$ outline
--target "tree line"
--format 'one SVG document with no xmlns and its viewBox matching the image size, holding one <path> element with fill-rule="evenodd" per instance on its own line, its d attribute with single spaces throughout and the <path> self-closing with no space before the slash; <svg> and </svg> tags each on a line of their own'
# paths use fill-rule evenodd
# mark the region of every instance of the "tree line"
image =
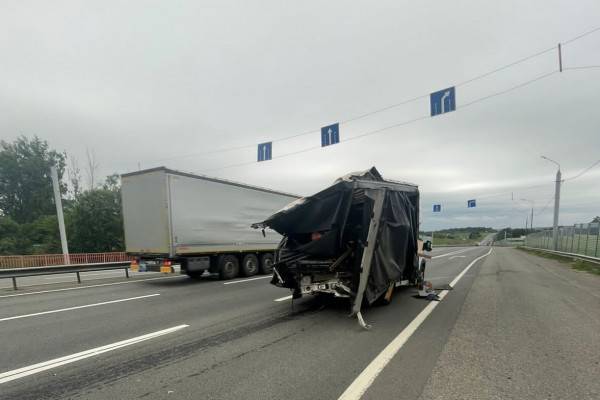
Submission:
<svg viewBox="0 0 600 400">
<path fill-rule="evenodd" d="M 71 253 L 123 251 L 124 247 L 120 186 L 120 178 L 116 173 L 107 177 L 98 183 L 97 172 L 98 165 L 93 152 L 87 152 L 88 184 L 84 189 L 84 183 L 76 160 L 65 153 L 51 149 L 47 142 L 35 136 L 31 138 L 21 136 L 12 142 L 0 141 L 0 255 L 62 253 L 50 171 L 51 166 L 56 166 L 58 174 L 69 248 Z"/>
</svg>

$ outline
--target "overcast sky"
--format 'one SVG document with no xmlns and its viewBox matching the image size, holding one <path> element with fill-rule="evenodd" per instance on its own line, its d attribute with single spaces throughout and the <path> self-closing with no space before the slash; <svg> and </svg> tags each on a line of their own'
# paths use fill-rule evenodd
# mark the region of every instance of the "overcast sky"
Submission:
<svg viewBox="0 0 600 400">
<path fill-rule="evenodd" d="M 600 158 L 600 68 L 568 70 L 463 108 L 467 103 L 504 90 L 558 69 L 557 53 L 553 51 L 456 89 L 457 112 L 421 120 L 348 142 L 351 137 L 429 114 L 428 93 L 454 85 L 548 48 L 600 26 L 599 0 L 459 1 L 178 1 L 16 1 L 2 0 L 0 7 L 0 134 L 3 141 L 35 134 L 77 159 L 83 170 L 86 148 L 95 151 L 101 175 L 158 166 L 211 175 L 305 195 L 319 190 L 344 173 L 376 166 L 385 177 L 417 183 L 421 187 L 422 229 L 466 226 L 523 227 L 530 205 L 521 198 L 535 201 L 535 226 L 551 226 L 555 166 L 539 157 L 542 153 L 561 162 L 564 176 L 573 176 Z M 587 222 L 600 212 L 600 166 L 563 186 L 560 224 Z M 321 145 L 319 128 L 420 96 L 420 100 L 341 125 L 341 144 L 255 164 L 257 143 L 273 140 L 274 157 Z M 600 30 L 563 46 L 564 67 L 600 65 Z M 281 142 L 276 139 L 309 131 L 314 132 Z M 467 199 L 477 198 L 477 209 L 466 209 Z M 431 213 L 433 203 L 442 203 L 443 213 Z M 207 155 L 203 153 L 232 147 L 240 149 Z"/>
</svg>

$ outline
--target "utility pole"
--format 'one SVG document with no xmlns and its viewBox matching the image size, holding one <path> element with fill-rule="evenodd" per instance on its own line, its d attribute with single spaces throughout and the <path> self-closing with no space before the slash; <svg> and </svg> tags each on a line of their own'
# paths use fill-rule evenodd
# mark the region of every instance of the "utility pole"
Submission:
<svg viewBox="0 0 600 400">
<path fill-rule="evenodd" d="M 533 221 L 534 211 L 535 201 L 522 198 L 519 200 L 529 202 L 531 205 L 531 218 L 529 219 L 530 229 L 533 233 Z"/>
<path fill-rule="evenodd" d="M 51 174 L 54 193 L 54 198 L 57 212 L 57 216 L 63 254 L 65 264 L 70 264 L 70 260 L 69 256 L 67 239 L 66 234 L 63 211 L 59 184 L 57 170 L 55 166 L 51 166 Z"/>
<path fill-rule="evenodd" d="M 558 166 L 558 169 L 556 174 L 555 191 L 554 211 L 553 228 L 553 249 L 556 250 L 558 249 L 558 231 L 559 213 L 560 199 L 561 181 L 562 181 L 561 177 L 560 164 L 557 162 L 549 158 L 542 155 L 541 157 L 546 160 L 552 162 Z"/>
</svg>

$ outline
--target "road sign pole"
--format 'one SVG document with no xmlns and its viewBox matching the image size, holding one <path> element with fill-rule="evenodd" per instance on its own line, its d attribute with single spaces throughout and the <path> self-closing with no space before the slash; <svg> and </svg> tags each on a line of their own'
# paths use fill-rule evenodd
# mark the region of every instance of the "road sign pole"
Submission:
<svg viewBox="0 0 600 400">
<path fill-rule="evenodd" d="M 51 166 L 51 174 L 54 193 L 54 198 L 57 212 L 57 216 L 63 254 L 65 264 L 70 264 L 70 261 L 66 234 L 62 204 L 59 184 L 57 170 L 55 166 Z"/>
<path fill-rule="evenodd" d="M 562 54 L 561 45 L 562 44 L 558 43 L 558 56 L 559 68 L 559 72 L 561 72 L 563 71 L 562 60 Z"/>
</svg>

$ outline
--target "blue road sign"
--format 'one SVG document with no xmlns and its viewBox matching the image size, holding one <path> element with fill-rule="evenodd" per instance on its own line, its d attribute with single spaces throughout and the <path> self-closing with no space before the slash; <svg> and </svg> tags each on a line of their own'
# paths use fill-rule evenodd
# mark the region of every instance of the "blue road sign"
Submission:
<svg viewBox="0 0 600 400">
<path fill-rule="evenodd" d="M 268 142 L 264 143 L 258 144 L 258 162 L 264 161 L 273 159 L 272 158 L 272 142 Z"/>
<path fill-rule="evenodd" d="M 456 105 L 455 91 L 455 87 L 451 87 L 449 88 L 432 93 L 430 95 L 431 116 L 435 116 L 441 114 L 453 111 L 455 111 Z"/>
<path fill-rule="evenodd" d="M 470 199 L 472 200 L 468 200 L 467 204 L 468 208 L 475 208 L 476 206 L 476 200 L 474 199 Z"/>
<path fill-rule="evenodd" d="M 433 207 L 433 212 L 441 212 L 441 204 L 434 204 Z"/>
<path fill-rule="evenodd" d="M 321 128 L 322 147 L 339 143 L 339 122 L 331 125 L 327 126 Z"/>
</svg>

